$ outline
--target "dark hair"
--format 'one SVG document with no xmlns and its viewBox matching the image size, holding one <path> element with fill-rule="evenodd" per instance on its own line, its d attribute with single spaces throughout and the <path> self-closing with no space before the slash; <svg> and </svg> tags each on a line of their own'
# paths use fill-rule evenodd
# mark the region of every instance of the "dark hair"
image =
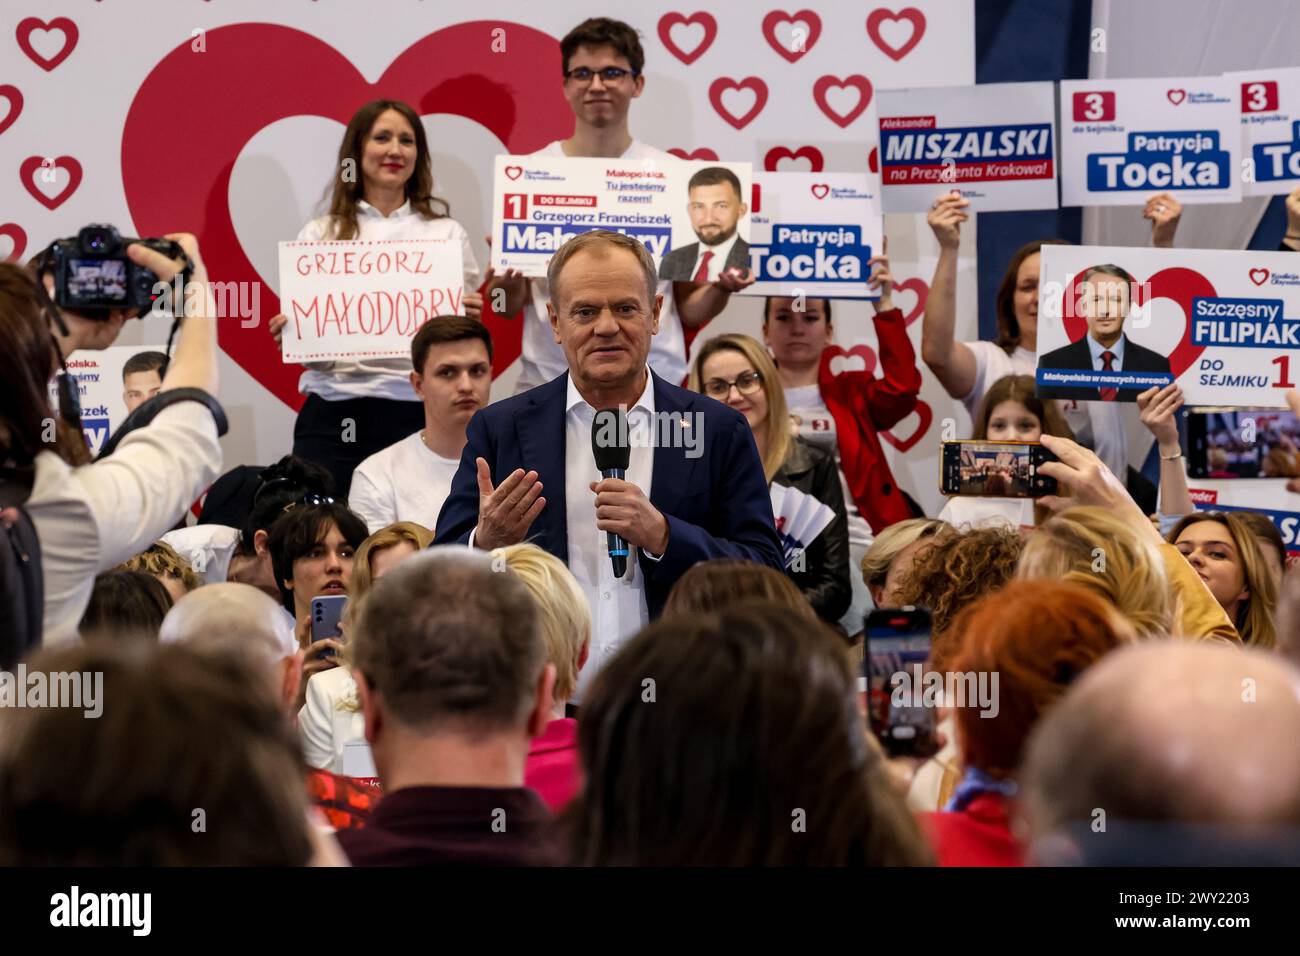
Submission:
<svg viewBox="0 0 1300 956">
<path fill-rule="evenodd" d="M 9 263 L 0 263 L 0 467 L 30 468 L 39 452 L 50 450 L 71 465 L 78 465 L 91 461 L 84 437 L 77 429 L 57 415 L 53 417 L 53 434 L 46 431 L 52 417 L 48 383 L 57 366 L 56 348 L 46 309 L 52 308 L 33 274 L 21 266 Z"/>
<path fill-rule="evenodd" d="M 258 482 L 241 525 L 237 554 L 248 557 L 255 553 L 254 538 L 258 530 L 269 530 L 288 506 L 312 496 L 330 498 L 334 493 L 334 479 L 327 470 L 313 462 L 291 455 L 286 455 L 273 465 L 262 470 L 258 475 Z"/>
<path fill-rule="evenodd" d="M 664 607 L 664 614 L 684 614 L 690 616 L 724 610 L 732 606 L 760 600 L 783 605 L 811 621 L 818 619 L 815 611 L 799 589 L 787 575 L 770 567 L 736 559 L 714 559 L 695 563 L 672 586 Z"/>
<path fill-rule="evenodd" d="M 31 670 L 80 677 L 82 687 L 95 674 L 100 716 L 87 720 L 88 711 L 74 707 L 0 709 L 0 866 L 298 866 L 310 861 L 311 848 L 296 736 L 262 674 L 235 656 L 136 641 L 75 643 L 48 649 L 27 664 Z M 202 807 L 204 826 L 195 825 Z"/>
<path fill-rule="evenodd" d="M 825 298 L 813 298 L 811 299 L 805 299 L 805 303 L 809 301 L 819 301 L 823 303 L 825 320 L 828 326 L 832 324 L 832 300 Z M 769 296 L 765 298 L 763 313 L 763 324 L 765 327 L 771 316 L 771 306 L 777 298 L 785 298 Z"/>
<path fill-rule="evenodd" d="M 268 528 L 268 544 L 277 586 L 280 591 L 282 603 L 289 612 L 294 613 L 293 592 L 284 583 L 293 578 L 293 565 L 328 535 L 331 526 L 338 528 L 343 537 L 354 549 L 358 548 L 368 535 L 367 527 L 363 519 L 339 502 L 293 506 Z"/>
<path fill-rule="evenodd" d="M 134 354 L 126 362 L 123 367 L 122 376 L 124 383 L 127 375 L 152 371 L 157 371 L 160 379 L 165 375 L 169 357 L 163 352 L 150 350 Z"/>
<path fill-rule="evenodd" d="M 432 345 L 475 339 L 480 340 L 485 346 L 490 364 L 493 357 L 493 347 L 491 337 L 485 325 L 479 320 L 465 316 L 450 315 L 434 317 L 421 326 L 412 340 L 411 349 L 413 367 L 416 374 L 423 375 L 429 349 Z"/>
<path fill-rule="evenodd" d="M 560 40 L 560 48 L 563 72 L 567 74 L 569 61 L 578 48 L 584 46 L 595 47 L 610 46 L 629 63 L 634 77 L 639 76 L 643 70 L 645 59 L 638 32 L 631 26 L 621 21 L 603 17 L 588 18 L 571 30 Z"/>
<path fill-rule="evenodd" d="M 1022 246 L 1012 255 L 998 289 L 995 301 L 995 311 L 998 329 L 997 345 L 1010 355 L 1020 343 L 1021 333 L 1018 321 L 1015 316 L 1014 301 L 1019 268 L 1029 256 L 1040 253 L 1044 245 L 1070 245 L 1067 241 L 1059 239 L 1048 239 L 1031 241 Z"/>
<path fill-rule="evenodd" d="M 468 734 L 522 728 L 536 701 L 537 684 L 548 657 L 533 596 L 519 576 L 497 571 L 489 554 L 458 546 L 437 547 L 408 559 L 375 584 L 364 599 L 351 645 L 353 664 L 393 718 L 405 726 L 424 733 L 447 728 Z"/>
<path fill-rule="evenodd" d="M 732 187 L 738 200 L 743 202 L 743 195 L 740 181 L 733 171 L 726 167 L 716 166 L 701 168 L 692 175 L 688 183 L 688 192 L 699 186 L 719 185 L 725 183 Z"/>
<path fill-rule="evenodd" d="M 99 575 L 95 578 L 89 602 L 79 624 L 79 632 L 84 639 L 100 638 L 121 639 L 138 637 L 156 640 L 164 617 L 173 605 L 170 594 L 158 579 L 144 571 L 128 570 L 113 570 Z"/>
<path fill-rule="evenodd" d="M 577 737 L 586 784 L 564 815 L 573 865 L 658 866 L 908 865 L 927 862 L 930 855 L 904 802 L 887 779 L 880 753 L 869 745 L 858 705 L 857 682 L 842 642 L 826 626 L 780 605 L 762 601 L 712 614 L 662 618 L 639 633 L 600 671 L 584 701 Z"/>
<path fill-rule="evenodd" d="M 1080 280 L 1085 281 L 1096 273 L 1122 279 L 1131 288 L 1136 281 L 1130 273 L 1118 265 L 1112 264 L 1103 264 L 1086 268 L 1080 275 Z"/>
<path fill-rule="evenodd" d="M 989 388 L 979 406 L 972 422 L 972 439 L 987 439 L 988 423 L 994 409 L 1003 402 L 1015 402 L 1022 405 L 1038 418 L 1043 434 L 1074 439 L 1074 435 L 1056 401 L 1037 397 L 1035 378 L 1030 375 L 1008 375 L 997 380 Z"/>
<path fill-rule="evenodd" d="M 412 127 L 417 149 L 413 172 L 405 185 L 405 196 L 414 211 L 426 219 L 438 219 L 450 215 L 449 203 L 433 195 L 433 178 L 427 137 L 419 116 L 408 104 L 395 100 L 376 100 L 363 105 L 350 120 L 340 145 L 329 205 L 330 231 L 326 238 L 339 240 L 356 238 L 358 231 L 356 212 L 357 203 L 364 198 L 364 178 L 361 173 L 362 155 L 366 139 L 380 116 L 389 109 L 400 113 Z M 352 163 L 352 175 L 348 176 L 347 161 Z"/>
</svg>

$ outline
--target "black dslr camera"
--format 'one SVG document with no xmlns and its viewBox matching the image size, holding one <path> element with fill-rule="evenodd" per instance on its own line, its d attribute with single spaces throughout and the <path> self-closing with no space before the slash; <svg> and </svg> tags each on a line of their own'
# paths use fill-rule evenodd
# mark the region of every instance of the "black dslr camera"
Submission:
<svg viewBox="0 0 1300 956">
<path fill-rule="evenodd" d="M 87 314 L 91 318 L 110 309 L 133 309 L 145 313 L 151 311 L 158 296 L 154 290 L 159 280 L 155 272 L 135 264 L 126 256 L 128 245 L 138 243 L 174 259 L 186 257 L 178 243 L 165 239 L 123 238 L 112 225 L 91 225 L 81 229 L 76 237 L 55 241 L 50 248 L 47 263 L 53 274 L 56 302 L 59 307 Z M 182 282 L 188 281 L 188 266 L 182 276 Z"/>
</svg>

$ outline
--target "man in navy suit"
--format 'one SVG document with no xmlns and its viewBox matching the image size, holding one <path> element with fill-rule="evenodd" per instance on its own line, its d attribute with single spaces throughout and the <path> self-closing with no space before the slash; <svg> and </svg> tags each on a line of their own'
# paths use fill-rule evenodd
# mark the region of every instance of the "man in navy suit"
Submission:
<svg viewBox="0 0 1300 956">
<path fill-rule="evenodd" d="M 784 565 L 763 468 L 748 425 L 738 411 L 662 380 L 648 369 L 647 359 L 662 303 L 651 255 L 637 240 L 614 232 L 595 231 L 576 235 L 555 254 L 548 268 L 551 328 L 566 357 L 569 371 L 546 384 L 483 408 L 471 419 L 459 468 L 437 522 L 437 543 L 468 543 L 488 550 L 529 540 L 566 562 L 587 595 L 593 618 L 590 664 L 582 672 L 578 693 L 619 645 L 660 613 L 673 583 L 696 562 L 720 558 L 748 560 L 779 569 Z M 591 425 L 598 409 L 625 408 L 632 451 L 625 479 L 601 479 L 591 446 Z M 615 579 L 606 546 L 606 532 L 616 532 L 635 549 L 624 577 Z"/>
<path fill-rule="evenodd" d="M 1163 373 L 1166 377 L 1165 385 L 1172 380 L 1169 359 L 1130 340 L 1123 332 L 1124 322 L 1129 312 L 1134 281 L 1129 273 L 1116 265 L 1101 265 L 1088 270 L 1082 277 L 1081 303 L 1088 322 L 1088 334 L 1074 343 L 1041 355 L 1039 369 Z M 1037 394 L 1043 398 L 1114 401 L 1118 400 L 1132 401 L 1154 383 L 1116 387 L 1099 387 L 1039 385 Z"/>
</svg>

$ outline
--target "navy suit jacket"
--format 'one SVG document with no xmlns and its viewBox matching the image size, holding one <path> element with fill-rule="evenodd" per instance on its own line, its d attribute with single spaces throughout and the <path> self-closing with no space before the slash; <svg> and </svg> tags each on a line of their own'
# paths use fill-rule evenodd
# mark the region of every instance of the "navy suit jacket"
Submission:
<svg viewBox="0 0 1300 956">
<path fill-rule="evenodd" d="M 783 570 L 782 546 L 776 532 L 767 482 L 748 422 L 740 413 L 708 397 L 668 384 L 652 372 L 656 414 L 688 418 L 699 433 L 690 459 L 684 446 L 654 448 L 650 501 L 665 517 L 670 528 L 667 549 L 658 562 L 638 552 L 650 617 L 658 617 L 675 581 L 696 562 L 725 557 L 752 561 Z M 466 543 L 478 521 L 479 499 L 475 459 L 480 456 L 488 462 L 494 487 L 519 468 L 538 471 L 546 504 L 528 531 L 527 539 L 568 563 L 566 489 L 565 485 L 567 372 L 550 382 L 482 409 L 468 422 L 466 443 L 452 487 L 437 520 L 435 544 Z M 601 480 L 593 462 L 591 481 Z"/>
<path fill-rule="evenodd" d="M 1040 356 L 1038 364 L 1039 368 L 1090 371 L 1094 369 L 1092 354 L 1085 334 L 1083 338 Z M 1171 373 L 1170 359 L 1152 350 L 1140 346 L 1125 336 L 1123 371 Z M 1100 393 L 1097 387 L 1042 385 L 1036 390 L 1040 398 L 1069 399 L 1095 401 L 1100 400 Z M 1121 400 L 1134 401 L 1139 393 L 1146 388 L 1121 387 L 1118 393 Z"/>
</svg>

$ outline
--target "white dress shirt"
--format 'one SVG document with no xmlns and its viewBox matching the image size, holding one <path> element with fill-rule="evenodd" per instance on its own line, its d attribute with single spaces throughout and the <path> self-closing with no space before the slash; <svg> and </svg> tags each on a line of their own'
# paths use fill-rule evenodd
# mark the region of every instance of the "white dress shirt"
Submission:
<svg viewBox="0 0 1300 956">
<path fill-rule="evenodd" d="M 718 280 L 735 245 L 739 235 L 734 232 L 729 239 L 720 245 L 710 246 L 700 241 L 696 259 L 690 273 L 690 279 L 694 277 L 698 271 L 705 254 L 710 252 L 713 254 L 707 265 L 707 277 L 709 282 L 714 282 Z"/>
<path fill-rule="evenodd" d="M 596 527 L 595 496 L 588 485 L 601 479 L 591 446 L 591 429 L 596 410 L 583 399 L 569 376 L 566 395 L 565 486 L 569 568 L 584 591 L 592 616 L 591 643 L 588 661 L 580 673 L 574 701 L 579 703 L 593 677 L 625 642 L 649 622 L 644 576 L 638 562 L 637 549 L 630 545 L 626 575 L 621 579 L 615 579 L 607 548 L 606 533 Z M 637 486 L 649 499 L 653 467 L 655 406 L 653 380 L 647 368 L 646 383 L 639 400 L 627 412 L 630 458 L 625 480 Z"/>
<path fill-rule="evenodd" d="M 549 287 L 545 278 L 536 278 L 529 281 L 529 294 L 524 308 L 521 365 L 521 371 L 515 387 L 516 394 L 553 380 L 566 371 L 567 361 L 559 344 L 555 342 L 548 313 Z M 676 312 L 671 282 L 661 280 L 656 291 L 664 294 L 664 304 L 660 314 L 659 332 L 652 337 L 649 364 L 665 381 L 678 385 L 688 372 L 685 340 L 680 318 Z M 620 159 L 678 162 L 677 157 L 634 139 Z M 555 141 L 532 155 L 539 156 L 564 156 L 562 141 Z"/>
</svg>

